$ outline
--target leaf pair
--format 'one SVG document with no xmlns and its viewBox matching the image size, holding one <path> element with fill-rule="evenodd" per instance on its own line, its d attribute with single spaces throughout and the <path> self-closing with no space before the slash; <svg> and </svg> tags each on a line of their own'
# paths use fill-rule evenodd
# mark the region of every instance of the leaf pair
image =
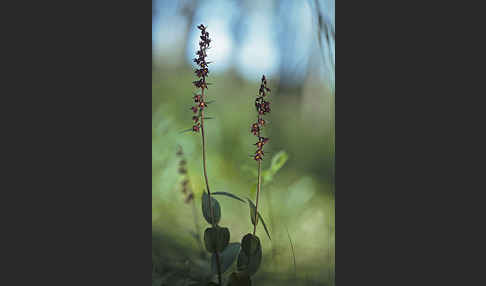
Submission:
<svg viewBox="0 0 486 286">
<path fill-rule="evenodd" d="M 248 233 L 243 238 L 241 243 L 242 251 L 244 251 L 247 256 L 251 256 L 255 254 L 257 251 L 259 247 L 261 247 L 260 241 L 258 237 Z"/>
<path fill-rule="evenodd" d="M 230 233 L 228 229 L 229 228 L 216 226 L 212 227 L 206 229 L 204 233 L 204 240 L 207 251 L 212 253 L 219 252 L 223 251 L 227 246 L 229 242 L 230 237 Z"/>
<path fill-rule="evenodd" d="M 230 267 L 238 255 L 237 264 L 238 273 L 233 273 L 230 277 L 230 283 L 227 285 L 251 285 L 251 281 L 249 277 L 255 274 L 261 265 L 262 255 L 262 250 L 259 238 L 251 234 L 244 235 L 241 243 L 229 243 L 229 229 L 216 226 L 215 227 L 207 228 L 204 234 L 204 238 L 207 250 L 212 253 L 211 264 L 212 273 L 217 274 L 217 262 L 216 255 L 219 255 L 221 273 L 226 272 Z M 206 220 L 211 224 L 212 218 L 209 207 L 210 202 L 213 209 L 215 225 L 219 222 L 221 217 L 221 208 L 217 200 L 212 197 L 210 201 L 208 193 L 203 192 L 202 203 L 203 214 Z M 268 238 L 271 239 L 268 229 L 261 215 L 257 210 L 253 202 L 247 198 L 249 204 L 251 220 L 254 226 L 261 220 Z M 226 192 L 215 192 L 211 195 L 223 195 L 234 199 L 244 203 L 244 200 L 233 194 Z"/>
<path fill-rule="evenodd" d="M 262 258 L 262 250 L 259 238 L 249 233 L 243 237 L 241 246 L 243 251 L 240 251 L 237 262 L 237 270 L 246 273 L 249 277 L 255 274 L 259 268 L 261 264 Z"/>
</svg>

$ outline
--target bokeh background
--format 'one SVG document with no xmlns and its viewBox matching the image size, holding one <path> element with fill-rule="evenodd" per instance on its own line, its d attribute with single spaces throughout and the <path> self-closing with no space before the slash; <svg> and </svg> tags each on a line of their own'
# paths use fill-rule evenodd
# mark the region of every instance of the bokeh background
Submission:
<svg viewBox="0 0 486 286">
<path fill-rule="evenodd" d="M 263 244 L 263 262 L 259 272 L 252 278 L 255 285 L 334 285 L 334 195 L 334 95 L 335 39 L 334 0 L 316 1 L 275 0 L 271 1 L 244 0 L 168 1 L 154 0 L 152 24 L 153 69 L 152 76 L 152 240 L 153 285 L 187 285 L 207 278 L 209 258 L 203 256 L 197 234 L 201 234 L 207 226 L 202 216 L 200 199 L 204 186 L 200 135 L 182 131 L 192 127 L 192 93 L 196 91 L 191 83 L 195 79 L 193 58 L 198 45 L 199 23 L 206 26 L 212 40 L 207 59 L 212 62 L 208 81 L 212 83 L 206 94 L 214 103 L 210 104 L 207 112 L 213 119 L 206 121 L 208 168 L 209 181 L 212 191 L 231 192 L 241 197 L 255 198 L 256 164 L 251 157 L 255 150 L 255 138 L 250 132 L 250 126 L 256 119 L 254 104 L 262 74 L 267 76 L 268 85 L 271 89 L 272 112 L 266 117 L 268 124 L 263 133 L 271 139 L 265 147 L 266 153 L 263 168 L 269 170 L 273 156 L 285 154 L 288 159 L 262 190 L 259 209 L 270 231 L 273 240 L 268 239 L 260 224 L 256 232 Z M 231 242 L 238 242 L 251 228 L 248 205 L 223 197 L 218 197 L 222 207 L 221 224 L 231 230 Z M 180 157 L 176 156 L 178 146 L 182 147 L 195 200 L 186 203 L 187 194 L 183 194 L 181 185 L 182 175 L 178 172 Z"/>
</svg>

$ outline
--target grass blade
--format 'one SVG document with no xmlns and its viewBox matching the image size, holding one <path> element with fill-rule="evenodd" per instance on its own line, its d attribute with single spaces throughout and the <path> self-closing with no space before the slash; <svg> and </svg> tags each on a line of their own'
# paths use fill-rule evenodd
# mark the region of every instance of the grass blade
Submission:
<svg viewBox="0 0 486 286">
<path fill-rule="evenodd" d="M 296 265 L 296 260 L 295 256 L 294 249 L 290 234 L 289 233 L 287 228 L 286 226 L 287 235 L 288 233 L 288 238 L 290 242 L 291 247 L 291 251 L 293 259 L 294 269 L 294 276 L 298 275 L 297 274 Z"/>
</svg>

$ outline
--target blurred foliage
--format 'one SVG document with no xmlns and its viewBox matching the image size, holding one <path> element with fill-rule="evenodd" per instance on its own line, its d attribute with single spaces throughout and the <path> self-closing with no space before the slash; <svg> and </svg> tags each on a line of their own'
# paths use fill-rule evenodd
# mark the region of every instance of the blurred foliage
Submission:
<svg viewBox="0 0 486 286">
<path fill-rule="evenodd" d="M 325 127 L 330 125 L 327 111 L 325 89 L 316 83 L 307 88 L 320 102 L 315 104 L 324 106 L 318 121 L 309 123 L 309 118 L 305 116 L 305 99 L 303 95 L 279 96 L 278 89 L 273 90 L 271 97 L 273 105 L 266 136 L 271 137 L 263 164 L 263 186 L 259 209 L 271 234 L 272 240 L 264 234 L 265 229 L 258 227 L 257 233 L 262 241 L 263 255 L 261 268 L 252 280 L 255 285 L 327 285 L 333 268 L 334 254 L 334 197 L 329 172 L 332 160 L 329 151 L 333 144 Z M 201 254 L 201 244 L 197 240 L 195 224 L 206 225 L 200 208 L 204 185 L 202 170 L 201 138 L 199 134 L 180 132 L 192 126 L 191 116 L 193 72 L 189 69 L 171 70 L 154 70 L 152 93 L 152 163 L 153 285 L 189 285 L 194 282 L 209 281 L 211 270 L 210 257 Z M 209 100 L 216 100 L 208 108 L 208 115 L 215 118 L 206 122 L 208 169 L 209 182 L 213 192 L 230 192 L 241 198 L 254 198 L 257 165 L 250 155 L 254 152 L 254 137 L 250 133 L 250 126 L 256 117 L 253 102 L 259 86 L 258 82 L 245 82 L 230 73 L 223 75 L 210 76 L 210 82 L 214 83 L 207 92 Z M 222 224 L 231 230 L 230 243 L 240 242 L 242 237 L 253 229 L 248 213 L 248 206 L 236 200 L 221 198 Z M 181 189 L 176 152 L 178 145 L 182 146 L 187 162 L 188 175 L 195 195 L 196 212 L 191 205 L 185 203 Z M 298 272 L 294 274 L 294 263 L 287 228 L 292 240 Z M 278 79 L 269 78 L 269 87 L 277 86 Z M 228 273 L 236 268 L 236 263 L 229 268 Z"/>
</svg>

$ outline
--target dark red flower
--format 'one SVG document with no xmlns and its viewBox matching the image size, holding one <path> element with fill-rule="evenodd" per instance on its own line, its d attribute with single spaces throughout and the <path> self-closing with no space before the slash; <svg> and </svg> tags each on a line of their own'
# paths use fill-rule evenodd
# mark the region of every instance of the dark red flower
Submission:
<svg viewBox="0 0 486 286">
<path fill-rule="evenodd" d="M 255 100 L 255 106 L 258 112 L 258 116 L 257 123 L 253 123 L 251 127 L 251 131 L 254 135 L 259 137 L 259 140 L 255 144 L 258 148 L 254 157 L 254 159 L 258 161 L 263 159 L 264 152 L 263 151 L 263 147 L 269 139 L 260 136 L 260 132 L 262 131 L 264 124 L 265 126 L 265 121 L 262 116 L 271 111 L 270 106 L 270 102 L 263 100 L 267 92 L 270 92 L 270 89 L 266 85 L 267 83 L 266 78 L 263 74 L 261 84 L 258 92 L 258 96 Z"/>
<path fill-rule="evenodd" d="M 205 102 L 201 101 L 198 106 L 199 106 L 199 107 L 202 111 L 206 106 L 207 108 L 207 104 Z"/>
</svg>

